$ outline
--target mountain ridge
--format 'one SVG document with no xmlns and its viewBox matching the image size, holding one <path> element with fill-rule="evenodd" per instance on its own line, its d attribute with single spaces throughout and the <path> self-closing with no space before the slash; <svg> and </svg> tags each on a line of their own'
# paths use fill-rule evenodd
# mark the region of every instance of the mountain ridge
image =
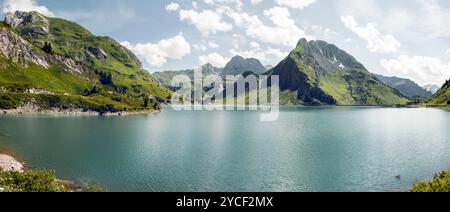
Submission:
<svg viewBox="0 0 450 212">
<path fill-rule="evenodd" d="M 221 75 L 223 76 L 230 75 L 241 75 L 247 72 L 250 72 L 259 75 L 265 73 L 267 70 L 265 66 L 257 59 L 253 58 L 245 58 L 241 56 L 237 55 L 236 55 L 226 64 L 223 71 Z"/>
<path fill-rule="evenodd" d="M 433 95 L 433 93 L 426 90 L 413 81 L 409 79 L 396 77 L 395 76 L 389 77 L 377 74 L 374 74 L 374 76 L 387 85 L 399 91 L 404 95 L 410 98 L 411 99 L 417 97 L 428 99 L 429 98 Z"/>
<path fill-rule="evenodd" d="M 267 73 L 269 75 L 279 75 L 280 79 L 279 89 L 284 92 L 282 96 L 289 96 L 281 98 L 290 100 L 294 99 L 300 101 L 296 104 L 315 105 L 387 105 L 404 104 L 409 101 L 397 91 L 387 86 L 376 78 L 359 62 L 355 58 L 336 46 L 323 41 L 308 41 L 305 39 L 300 39 L 295 49 L 282 61 Z"/>
</svg>

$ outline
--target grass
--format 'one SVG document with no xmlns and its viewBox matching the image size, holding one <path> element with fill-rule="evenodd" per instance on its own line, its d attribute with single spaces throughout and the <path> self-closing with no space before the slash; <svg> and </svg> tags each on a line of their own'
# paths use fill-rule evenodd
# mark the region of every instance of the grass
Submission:
<svg viewBox="0 0 450 212">
<path fill-rule="evenodd" d="M 432 180 L 428 181 L 424 181 L 415 183 L 411 189 L 410 191 L 413 192 L 450 192 L 450 170 L 448 170 L 440 173 L 436 175 L 435 176 Z"/>
<path fill-rule="evenodd" d="M 448 80 L 439 91 L 432 96 L 427 104 L 431 107 L 439 107 L 443 108 L 448 109 L 450 108 L 450 80 Z"/>
</svg>

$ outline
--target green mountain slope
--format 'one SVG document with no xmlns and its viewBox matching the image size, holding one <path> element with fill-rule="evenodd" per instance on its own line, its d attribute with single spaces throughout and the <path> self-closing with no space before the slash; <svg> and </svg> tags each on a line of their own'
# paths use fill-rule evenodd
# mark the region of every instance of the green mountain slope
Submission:
<svg viewBox="0 0 450 212">
<path fill-rule="evenodd" d="M 7 14 L 4 22 L 0 23 L 0 32 L 3 38 L 0 42 L 0 92 L 4 96 L 14 94 L 17 103 L 15 107 L 19 107 L 24 104 L 29 96 L 43 95 L 53 95 L 67 101 L 61 106 L 71 108 L 79 108 L 80 105 L 84 108 L 98 110 L 98 107 L 108 108 L 112 111 L 134 110 L 147 110 L 157 107 L 156 103 L 149 105 L 145 103 L 149 97 L 162 101 L 169 97 L 170 92 L 155 79 L 147 71 L 143 69 L 140 62 L 135 55 L 112 39 L 107 37 L 97 37 L 76 23 L 60 19 L 46 17 L 36 12 L 17 12 Z M 78 99 L 84 104 L 71 104 L 71 99 Z M 40 99 L 39 96 L 34 99 Z"/>
<path fill-rule="evenodd" d="M 449 108 L 450 108 L 450 80 L 447 80 L 446 82 L 440 90 L 431 97 L 428 103 L 429 105 L 434 106 L 443 106 Z"/>
<path fill-rule="evenodd" d="M 302 38 L 298 43 L 297 47 L 289 55 L 289 56 L 268 72 L 269 75 L 279 75 L 280 79 L 279 87 L 282 92 L 281 99 L 282 103 L 288 103 L 310 105 L 385 105 L 404 104 L 409 101 L 397 91 L 387 86 L 376 78 L 366 70 L 364 66 L 353 57 L 335 46 L 322 41 L 308 41 Z"/>
<path fill-rule="evenodd" d="M 374 76 L 387 85 L 397 90 L 403 94 L 404 95 L 410 98 L 418 97 L 423 98 L 428 98 L 432 96 L 432 92 L 428 91 L 421 87 L 411 80 L 402 78 L 394 77 L 388 77 L 374 74 Z"/>
</svg>

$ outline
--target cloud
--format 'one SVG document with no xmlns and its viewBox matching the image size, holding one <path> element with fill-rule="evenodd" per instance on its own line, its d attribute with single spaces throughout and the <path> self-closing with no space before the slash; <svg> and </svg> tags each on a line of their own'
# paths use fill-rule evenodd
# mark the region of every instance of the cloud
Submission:
<svg viewBox="0 0 450 212">
<path fill-rule="evenodd" d="M 264 11 L 264 16 L 272 22 L 273 26 L 267 26 L 260 20 L 258 16 L 252 16 L 246 13 L 242 12 L 237 12 L 229 8 L 226 13 L 234 22 L 237 26 L 241 27 L 246 30 L 246 34 L 251 37 L 259 40 L 266 43 L 286 46 L 290 47 L 294 47 L 297 41 L 301 38 L 313 39 L 314 38 L 306 34 L 304 30 L 298 27 L 293 19 L 291 19 L 290 14 L 287 8 L 281 7 L 275 7 Z"/>
<path fill-rule="evenodd" d="M 410 57 L 406 55 L 402 55 L 396 59 L 385 59 L 381 60 L 381 64 L 383 68 L 387 71 L 385 74 L 412 79 L 421 85 L 432 84 L 442 85 L 446 80 L 450 79 L 450 63 L 448 64 L 443 63 L 440 59 L 432 57 L 418 56 Z"/>
<path fill-rule="evenodd" d="M 181 10 L 179 13 L 179 17 L 181 21 L 185 21 L 194 26 L 201 32 L 203 36 L 208 36 L 211 34 L 215 34 L 218 32 L 226 32 L 232 30 L 233 26 L 227 22 L 223 21 L 222 16 L 220 12 L 209 10 L 205 10 L 201 12 L 194 10 Z"/>
<path fill-rule="evenodd" d="M 219 47 L 219 45 L 214 41 L 204 41 L 204 40 L 200 42 L 192 45 L 193 48 L 197 50 L 205 51 L 209 49 L 215 49 Z"/>
<path fill-rule="evenodd" d="M 284 6 L 295 9 L 303 9 L 307 7 L 317 1 L 315 0 L 275 0 L 276 3 L 281 6 Z"/>
<path fill-rule="evenodd" d="M 421 28 L 423 31 L 431 33 L 431 37 L 450 37 L 450 9 L 440 6 L 436 0 L 420 0 L 422 10 L 422 14 L 416 17 L 421 25 Z"/>
<path fill-rule="evenodd" d="M 239 10 L 241 9 L 243 4 L 241 0 L 203 0 L 206 4 L 214 6 L 220 6 L 229 5 L 233 5 L 235 9 Z"/>
<path fill-rule="evenodd" d="M 178 3 L 172 2 L 170 4 L 166 5 L 165 9 L 168 11 L 173 11 L 171 12 L 175 11 L 178 11 L 180 7 L 180 5 Z"/>
<path fill-rule="evenodd" d="M 191 53 L 191 47 L 190 45 L 183 36 L 181 33 L 176 36 L 168 39 L 164 39 L 156 43 L 132 44 L 126 41 L 121 43 L 124 46 L 132 51 L 146 64 L 151 67 L 162 67 L 166 63 L 168 59 L 176 60 L 180 60 L 185 56 Z"/>
<path fill-rule="evenodd" d="M 353 16 L 342 16 L 341 19 L 345 26 L 361 38 L 368 42 L 367 47 L 371 52 L 380 53 L 387 53 L 396 52 L 401 45 L 399 41 L 390 34 L 382 35 L 378 30 L 373 23 L 369 23 L 364 27 L 360 26 L 354 18 Z"/>
<path fill-rule="evenodd" d="M 37 1 L 35 0 L 5 0 L 2 6 L 2 12 L 5 13 L 19 11 L 26 11 L 24 12 L 34 11 L 38 12 L 46 16 L 54 17 L 54 14 L 45 6 L 39 5 Z"/>
<path fill-rule="evenodd" d="M 254 42 L 250 42 L 249 46 L 251 47 L 246 50 L 241 50 L 238 48 L 234 48 L 229 51 L 231 55 L 239 55 L 245 58 L 255 58 L 259 60 L 264 64 L 267 64 L 274 65 L 283 59 L 288 55 L 288 52 L 284 52 L 279 49 L 273 48 L 272 47 L 262 48 L 259 43 Z"/>
<path fill-rule="evenodd" d="M 210 53 L 212 54 L 205 55 L 201 55 L 199 58 L 200 64 L 203 65 L 208 63 L 214 66 L 215 67 L 225 67 L 225 66 L 228 62 L 230 59 L 223 56 L 217 53 Z"/>
<path fill-rule="evenodd" d="M 251 4 L 253 5 L 257 5 L 261 3 L 263 0 L 251 0 Z"/>
</svg>

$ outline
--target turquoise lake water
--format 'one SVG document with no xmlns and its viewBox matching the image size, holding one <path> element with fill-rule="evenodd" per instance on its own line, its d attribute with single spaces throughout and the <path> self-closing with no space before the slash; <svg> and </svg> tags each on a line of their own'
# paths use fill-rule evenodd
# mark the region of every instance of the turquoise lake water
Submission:
<svg viewBox="0 0 450 212">
<path fill-rule="evenodd" d="M 109 191 L 407 191 L 413 182 L 431 177 L 439 171 L 450 168 L 450 112 L 437 109 L 405 109 L 383 108 L 336 107 L 332 108 L 282 108 L 278 122 L 260 122 L 259 113 L 246 111 L 222 112 L 176 112 L 167 107 L 159 115 L 115 117 L 14 116 L 0 116 L 0 148 L 13 152 L 30 167 L 51 169 L 55 170 L 59 178 L 104 185 Z"/>
</svg>

